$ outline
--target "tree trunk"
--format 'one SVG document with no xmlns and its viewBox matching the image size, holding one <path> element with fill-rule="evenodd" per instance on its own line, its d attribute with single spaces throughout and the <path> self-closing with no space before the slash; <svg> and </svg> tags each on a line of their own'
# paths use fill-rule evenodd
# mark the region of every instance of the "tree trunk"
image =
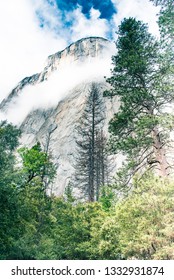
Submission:
<svg viewBox="0 0 174 280">
<path fill-rule="evenodd" d="M 154 150 L 155 160 L 157 164 L 157 168 L 159 173 L 159 175 L 164 177 L 168 176 L 168 169 L 169 165 L 166 159 L 166 154 L 164 146 L 160 138 L 160 133 L 157 128 L 154 128 L 152 132 L 152 136 L 154 141 L 154 145 L 153 146 Z"/>
</svg>

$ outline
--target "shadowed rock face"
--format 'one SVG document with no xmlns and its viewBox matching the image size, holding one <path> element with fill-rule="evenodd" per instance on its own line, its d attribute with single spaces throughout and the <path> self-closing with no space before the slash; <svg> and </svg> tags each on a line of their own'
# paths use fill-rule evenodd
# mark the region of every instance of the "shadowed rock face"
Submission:
<svg viewBox="0 0 174 280">
<path fill-rule="evenodd" d="M 95 77 L 90 80 L 81 81 L 71 89 L 66 92 L 63 98 L 57 103 L 50 107 L 45 109 L 41 108 L 36 109 L 30 112 L 20 125 L 22 130 L 21 145 L 33 146 L 38 141 L 40 141 L 45 150 L 48 150 L 57 166 L 57 176 L 55 180 L 53 191 L 56 195 L 61 195 L 72 176 L 74 171 L 73 167 L 75 160 L 76 149 L 75 138 L 75 128 L 83 112 L 85 101 L 91 87 L 92 82 L 96 82 L 102 94 L 104 90 L 108 87 L 102 75 L 99 79 L 98 72 L 96 74 L 98 77 L 95 81 Z M 82 65 L 94 58 L 102 58 L 106 59 L 106 52 L 109 60 L 113 53 L 113 44 L 105 39 L 96 37 L 82 39 L 72 44 L 64 50 L 56 53 L 48 57 L 44 70 L 40 73 L 23 79 L 4 101 L 1 103 L 0 108 L 2 112 L 8 111 L 11 106 L 18 100 L 23 93 L 23 89 L 30 84 L 34 87 L 39 83 L 43 83 L 51 77 L 51 75 L 66 65 L 66 66 L 78 64 Z M 111 100 L 104 98 L 105 109 L 105 122 L 104 129 L 107 134 L 107 126 L 108 122 L 118 108 L 118 103 L 116 99 Z M 67 76 L 65 83 L 68 83 L 68 78 Z"/>
</svg>

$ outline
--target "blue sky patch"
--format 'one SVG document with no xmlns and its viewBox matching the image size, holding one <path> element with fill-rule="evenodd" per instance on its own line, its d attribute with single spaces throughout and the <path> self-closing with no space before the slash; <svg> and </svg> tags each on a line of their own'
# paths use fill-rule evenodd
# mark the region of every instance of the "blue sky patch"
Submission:
<svg viewBox="0 0 174 280">
<path fill-rule="evenodd" d="M 90 14 L 90 9 L 93 8 L 99 10 L 101 14 L 100 17 L 105 19 L 110 20 L 114 13 L 115 15 L 116 11 L 116 10 L 111 0 L 90 0 L 86 1 L 82 0 L 63 0 L 65 1 L 60 0 L 56 0 L 57 6 L 62 12 L 71 11 L 72 11 L 77 8 L 78 5 L 82 7 L 82 12 L 88 19 Z"/>
</svg>

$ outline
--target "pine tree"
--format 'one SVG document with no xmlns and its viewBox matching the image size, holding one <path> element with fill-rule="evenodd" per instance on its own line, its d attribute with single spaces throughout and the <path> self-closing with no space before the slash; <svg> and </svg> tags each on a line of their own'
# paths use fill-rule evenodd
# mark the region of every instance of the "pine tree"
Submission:
<svg viewBox="0 0 174 280">
<path fill-rule="evenodd" d="M 75 168 L 75 185 L 80 189 L 82 193 L 88 201 L 98 200 L 99 194 L 99 190 L 100 186 L 104 184 L 105 180 L 105 165 L 106 155 L 104 149 L 105 142 L 102 130 L 104 117 L 104 106 L 101 94 L 96 84 L 93 83 L 89 92 L 83 114 L 77 127 L 77 154 Z"/>
<path fill-rule="evenodd" d="M 160 51 L 160 46 L 153 36 L 149 33 L 147 26 L 140 21 L 138 21 L 133 18 L 124 19 L 119 28 L 118 35 L 118 39 L 116 44 L 118 52 L 112 59 L 114 66 L 112 72 L 112 76 L 106 80 L 111 86 L 111 90 L 105 92 L 105 96 L 118 96 L 121 104 L 119 110 L 109 124 L 109 130 L 111 134 L 110 145 L 112 152 L 116 153 L 121 151 L 127 158 L 127 164 L 124 164 L 123 168 L 118 174 L 121 180 L 122 175 L 127 180 L 140 169 L 145 168 L 155 168 L 159 170 L 159 174 L 163 176 L 167 176 L 169 171 L 169 165 L 166 158 L 166 153 L 165 146 L 168 140 L 167 135 L 168 129 L 173 128 L 173 118 L 170 114 L 164 113 L 163 109 L 166 104 L 171 102 L 174 98 L 173 86 L 171 77 L 168 73 L 168 67 L 161 62 Z"/>
</svg>

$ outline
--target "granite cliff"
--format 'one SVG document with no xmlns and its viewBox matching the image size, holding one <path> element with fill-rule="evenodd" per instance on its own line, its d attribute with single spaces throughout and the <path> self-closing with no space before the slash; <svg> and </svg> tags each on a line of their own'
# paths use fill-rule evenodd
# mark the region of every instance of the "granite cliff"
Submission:
<svg viewBox="0 0 174 280">
<path fill-rule="evenodd" d="M 22 129 L 21 145 L 31 146 L 38 141 L 40 141 L 44 149 L 48 150 L 57 166 L 57 176 L 55 180 L 53 192 L 58 195 L 62 194 L 74 171 L 73 166 L 74 160 L 74 156 L 76 152 L 75 133 L 74 129 L 82 114 L 85 103 L 86 97 L 89 93 L 90 87 L 93 82 L 97 83 L 101 93 L 108 87 L 104 78 L 104 74 L 108 74 L 109 69 L 111 66 L 111 57 L 115 50 L 114 44 L 102 38 L 96 37 L 92 37 L 82 39 L 72 44 L 62 51 L 49 56 L 43 71 L 30 77 L 26 77 L 15 87 L 9 95 L 0 105 L 1 112 L 7 116 L 11 114 L 14 118 L 19 114 L 21 109 L 26 112 L 17 119 L 17 123 Z M 107 134 L 107 128 L 108 122 L 114 113 L 118 108 L 118 101 L 114 99 L 110 100 L 104 97 L 105 115 L 105 122 L 104 129 Z M 43 89 L 46 84 L 47 103 L 42 103 L 42 92 L 38 93 L 40 85 Z M 25 103 L 30 103 L 33 105 L 25 110 Z M 61 76 L 61 71 L 65 71 L 66 75 Z M 52 77 L 54 77 L 54 82 L 52 87 Z M 64 77 L 63 83 L 61 82 L 61 77 Z M 77 75 L 72 77 L 76 71 Z M 26 89 L 29 91 L 26 96 Z M 62 89 L 60 84 L 64 85 Z M 33 92 L 30 96 L 28 93 Z M 83 71 L 83 75 L 79 76 Z M 39 103 L 37 99 L 41 99 Z M 67 72 L 67 69 L 72 70 Z"/>
</svg>

